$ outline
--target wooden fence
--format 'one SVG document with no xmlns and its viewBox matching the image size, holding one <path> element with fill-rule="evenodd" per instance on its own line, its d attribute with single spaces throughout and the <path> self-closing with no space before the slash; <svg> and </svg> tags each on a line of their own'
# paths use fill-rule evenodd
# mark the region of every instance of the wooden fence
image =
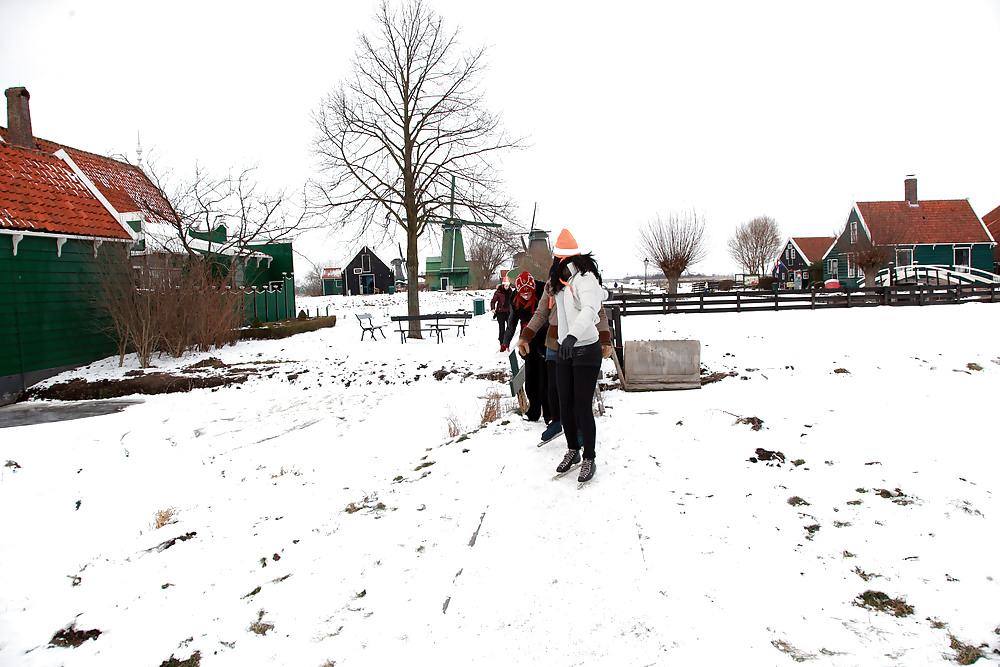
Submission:
<svg viewBox="0 0 1000 667">
<path fill-rule="evenodd" d="M 652 314 L 710 313 L 863 307 L 884 305 L 899 306 L 975 302 L 994 302 L 1000 299 L 1000 283 L 983 285 L 899 285 L 856 288 L 763 291 L 715 292 L 671 294 L 615 294 L 603 304 L 607 309 L 617 308 L 621 316 Z"/>
<path fill-rule="evenodd" d="M 625 364 L 621 318 L 625 316 L 700 313 L 746 312 L 884 306 L 916 306 L 978 302 L 995 302 L 1000 300 L 1000 283 L 972 285 L 899 285 L 858 288 L 688 293 L 676 294 L 615 294 L 603 303 L 611 323 L 613 342 L 621 363 Z"/>
</svg>

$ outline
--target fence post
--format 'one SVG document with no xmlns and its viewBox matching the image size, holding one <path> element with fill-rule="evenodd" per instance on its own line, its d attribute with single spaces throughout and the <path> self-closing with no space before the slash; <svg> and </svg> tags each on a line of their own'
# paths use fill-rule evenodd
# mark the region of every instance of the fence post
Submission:
<svg viewBox="0 0 1000 667">
<path fill-rule="evenodd" d="M 846 291 L 846 307 L 849 308 L 851 307 L 851 291 L 849 287 Z"/>
<path fill-rule="evenodd" d="M 700 296 L 700 300 L 699 311 L 702 312 L 704 311 L 704 294 L 703 292 Z"/>
<path fill-rule="evenodd" d="M 613 351 L 618 357 L 621 367 L 624 368 L 624 349 L 621 328 L 621 309 L 617 306 L 611 306 L 611 322 L 613 329 Z"/>
<path fill-rule="evenodd" d="M 779 294 L 778 290 L 774 290 L 774 308 L 776 311 L 779 310 Z"/>
<path fill-rule="evenodd" d="M 816 306 L 816 287 L 814 286 L 810 289 L 811 293 L 810 307 L 813 311 Z"/>
<path fill-rule="evenodd" d="M 736 308 L 737 312 L 741 312 L 741 292 L 737 292 L 736 295 Z"/>
</svg>

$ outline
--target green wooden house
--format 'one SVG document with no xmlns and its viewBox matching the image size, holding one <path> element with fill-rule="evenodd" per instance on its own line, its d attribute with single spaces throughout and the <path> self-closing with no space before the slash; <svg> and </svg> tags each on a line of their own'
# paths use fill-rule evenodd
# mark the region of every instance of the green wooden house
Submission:
<svg viewBox="0 0 1000 667">
<path fill-rule="evenodd" d="M 184 230 L 169 204 L 140 167 L 33 136 L 27 89 L 7 88 L 8 127 L 0 127 L 0 347 L 0 403 L 12 401 L 24 388 L 54 374 L 114 354 L 117 348 L 102 309 L 98 307 L 101 279 L 114 263 L 103 260 L 113 245 L 127 249 L 132 258 L 132 272 L 169 267 L 172 253 L 180 252 L 179 233 L 186 233 L 189 246 L 200 251 L 223 238 L 223 245 L 212 250 L 240 259 L 234 269 L 241 272 L 240 285 L 245 288 L 245 314 L 248 322 L 259 313 L 262 320 L 271 321 L 295 316 L 292 251 L 290 242 L 274 242 L 236 249 L 225 243 L 225 228 L 203 232 Z"/>
<path fill-rule="evenodd" d="M 833 245 L 836 239 L 832 237 L 793 237 L 788 239 L 777 260 L 773 275 L 778 281 L 781 287 L 789 289 L 800 289 L 809 287 L 812 280 L 810 273 L 811 266 L 820 262 L 826 253 Z M 816 275 L 815 280 L 822 280 L 822 275 Z"/>
<path fill-rule="evenodd" d="M 6 90 L 8 101 L 8 128 L 0 128 L 0 349 L 0 404 L 11 402 L 27 387 L 45 378 L 114 353 L 117 347 L 107 332 L 107 321 L 95 302 L 103 268 L 99 258 L 114 244 L 132 245 L 139 236 L 128 223 L 132 216 L 120 214 L 100 192 L 68 151 L 39 145 L 32 135 L 27 91 L 20 87 Z"/>
<path fill-rule="evenodd" d="M 905 198 L 901 201 L 856 202 L 852 207 L 843 231 L 823 257 L 824 281 L 836 280 L 843 287 L 863 287 L 866 279 L 857 262 L 856 256 L 872 245 L 888 247 L 890 251 L 876 282 L 883 283 L 891 279 L 893 283 L 948 284 L 971 282 L 995 282 L 998 278 L 993 272 L 993 249 L 996 245 L 994 237 L 966 200 L 918 200 L 916 177 L 908 176 L 904 183 Z"/>
</svg>

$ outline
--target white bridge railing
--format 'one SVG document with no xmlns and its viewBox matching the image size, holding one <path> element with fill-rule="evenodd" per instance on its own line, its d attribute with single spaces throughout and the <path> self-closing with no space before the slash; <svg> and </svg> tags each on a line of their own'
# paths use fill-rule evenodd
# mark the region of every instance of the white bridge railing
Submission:
<svg viewBox="0 0 1000 667">
<path fill-rule="evenodd" d="M 972 267 L 943 265 L 910 265 L 891 268 L 892 275 L 891 284 L 915 283 L 922 284 L 951 285 L 990 284 L 1000 283 L 1000 275 Z M 878 286 L 889 284 L 890 269 L 883 269 L 877 274 L 875 282 Z M 859 287 L 865 287 L 863 277 L 859 283 Z"/>
</svg>

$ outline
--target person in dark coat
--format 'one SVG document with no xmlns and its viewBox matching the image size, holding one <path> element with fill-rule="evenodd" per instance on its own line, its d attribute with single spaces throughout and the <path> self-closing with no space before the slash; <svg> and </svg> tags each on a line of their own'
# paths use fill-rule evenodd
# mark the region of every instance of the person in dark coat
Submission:
<svg viewBox="0 0 1000 667">
<path fill-rule="evenodd" d="M 545 368 L 545 334 L 532 339 L 528 354 L 523 356 L 525 367 L 525 381 L 524 388 L 528 399 L 529 407 L 525 416 L 528 421 L 537 421 L 541 416 L 547 424 L 552 419 L 548 399 L 547 374 Z M 514 295 L 511 301 L 511 311 L 504 339 L 504 347 L 509 346 L 516 332 L 524 327 L 531 319 L 544 293 L 544 283 L 537 281 L 525 270 L 516 278 Z"/>
<path fill-rule="evenodd" d="M 512 294 L 509 281 L 505 278 L 503 282 L 498 285 L 491 301 L 491 309 L 498 324 L 499 334 L 498 339 L 501 346 L 499 352 L 507 352 L 508 345 L 505 341 L 505 335 L 510 312 L 510 305 Z"/>
</svg>

